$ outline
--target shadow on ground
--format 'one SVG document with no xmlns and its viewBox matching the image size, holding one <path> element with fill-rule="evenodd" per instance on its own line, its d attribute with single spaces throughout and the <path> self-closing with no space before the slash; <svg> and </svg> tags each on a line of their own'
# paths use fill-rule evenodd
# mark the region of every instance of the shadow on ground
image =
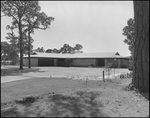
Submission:
<svg viewBox="0 0 150 118">
<path fill-rule="evenodd" d="M 149 93 L 141 93 L 142 96 L 149 101 Z"/>
<path fill-rule="evenodd" d="M 96 101 L 97 96 L 100 96 L 100 94 L 94 92 L 78 91 L 73 96 L 71 95 L 65 95 L 59 94 L 49 93 L 46 95 L 45 96 L 33 97 L 24 98 L 23 100 L 17 100 L 13 102 L 13 105 L 1 105 L 4 107 L 2 108 L 1 109 L 1 117 L 10 117 L 8 116 L 15 117 L 23 117 L 21 116 L 28 117 L 32 117 L 30 116 L 37 117 L 108 117 L 108 115 L 104 114 L 102 111 L 103 106 L 100 102 Z"/>
<path fill-rule="evenodd" d="M 16 76 L 24 74 L 22 73 L 36 72 L 46 72 L 44 71 L 40 71 L 40 69 L 38 68 L 25 68 L 22 70 L 19 69 L 19 67 L 17 68 L 18 67 L 14 67 L 10 68 L 1 68 L 1 76 Z"/>
<path fill-rule="evenodd" d="M 128 85 L 124 87 L 123 86 L 123 90 L 131 91 L 135 91 L 135 93 L 137 93 L 142 96 L 147 100 L 149 101 L 149 92 L 146 92 L 142 93 L 144 92 L 139 92 L 138 90 L 138 93 L 132 84 L 130 84 Z"/>
</svg>

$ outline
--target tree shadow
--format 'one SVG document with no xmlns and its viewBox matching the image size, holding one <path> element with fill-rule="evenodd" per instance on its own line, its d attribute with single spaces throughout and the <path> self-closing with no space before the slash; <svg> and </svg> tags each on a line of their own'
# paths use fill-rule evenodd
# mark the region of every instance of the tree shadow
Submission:
<svg viewBox="0 0 150 118">
<path fill-rule="evenodd" d="M 102 103 L 97 101 L 96 98 L 99 94 L 92 92 L 78 91 L 72 96 L 73 95 L 54 94 L 49 93 L 45 96 L 31 97 L 24 98 L 21 100 L 15 100 L 12 105 L 3 105 L 2 104 L 3 108 L 1 108 L 1 117 L 6 117 L 10 116 L 15 117 L 22 117 L 20 116 L 27 117 L 33 116 L 38 117 L 110 117 L 102 112 L 103 107 Z M 24 107 L 24 110 L 20 111 L 18 106 L 20 106 Z"/>
<path fill-rule="evenodd" d="M 49 100 L 54 103 L 54 107 L 50 110 L 52 111 L 48 113 L 47 116 L 60 117 L 60 116 L 69 117 L 100 117 L 109 117 L 106 114 L 102 113 L 101 108 L 102 110 L 103 105 L 95 100 L 96 96 L 98 96 L 98 94 L 92 92 L 88 92 L 78 91 L 80 92 L 76 92 L 77 97 L 73 96 L 66 96 L 59 94 L 55 95 L 54 94 L 52 98 L 50 95 Z M 68 114 L 63 114 L 65 112 Z"/>
<path fill-rule="evenodd" d="M 139 92 L 133 85 L 131 82 L 130 84 L 122 88 L 122 90 L 129 91 L 133 91 L 144 97 L 145 99 L 149 101 L 149 92 L 146 92 L 142 93 L 144 92 Z"/>
<path fill-rule="evenodd" d="M 19 112 L 16 107 L 12 107 L 12 108 L 5 110 L 1 110 L 1 117 L 22 117 L 22 116 Z"/>
<path fill-rule="evenodd" d="M 12 68 L 1 68 L 1 76 L 11 76 L 22 75 L 23 73 L 36 72 L 46 72 L 44 71 L 40 71 L 40 69 L 38 68 L 25 68 L 21 70 L 19 68 L 15 67 L 10 67 Z"/>
<path fill-rule="evenodd" d="M 140 93 L 143 97 L 149 101 L 149 93 L 148 92 L 146 93 Z"/>
</svg>

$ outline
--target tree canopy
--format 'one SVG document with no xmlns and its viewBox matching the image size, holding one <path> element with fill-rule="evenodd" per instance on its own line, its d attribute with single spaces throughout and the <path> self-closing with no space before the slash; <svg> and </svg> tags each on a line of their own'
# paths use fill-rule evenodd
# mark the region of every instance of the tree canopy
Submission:
<svg viewBox="0 0 150 118">
<path fill-rule="evenodd" d="M 132 53 L 133 47 L 134 49 L 135 37 L 135 20 L 131 18 L 127 21 L 127 27 L 126 25 L 123 29 L 123 33 L 122 33 L 125 37 L 126 35 L 126 39 L 124 39 L 124 43 L 128 44 L 129 45 L 129 49 Z"/>
<path fill-rule="evenodd" d="M 79 44 L 77 44 L 73 47 L 68 44 L 64 44 L 60 49 L 55 49 L 57 48 L 52 49 L 48 49 L 47 48 L 46 53 L 75 53 L 76 51 L 80 52 L 78 51 L 82 52 L 80 51 L 83 47 L 83 46 Z"/>
<path fill-rule="evenodd" d="M 18 29 L 18 33 L 19 33 L 18 37 L 20 56 L 20 69 L 23 69 L 23 54 L 24 48 L 23 46 L 26 41 L 26 33 L 28 32 L 29 35 L 28 36 L 29 43 L 28 48 L 30 47 L 30 33 L 34 33 L 34 30 L 37 29 L 43 29 L 43 30 L 47 29 L 51 25 L 51 21 L 55 20 L 54 19 L 53 17 L 49 17 L 43 12 L 42 12 L 40 7 L 38 3 L 38 1 L 1 1 L 1 12 L 4 14 L 1 16 L 7 16 L 12 18 L 12 26 L 10 26 L 14 29 Z M 29 48 L 28 51 L 29 53 Z"/>
<path fill-rule="evenodd" d="M 15 47 L 14 48 L 13 44 L 9 44 L 8 42 L 4 41 L 2 41 L 1 44 L 1 61 L 4 60 L 2 61 L 10 60 L 14 63 L 13 64 L 17 63 L 18 58 L 18 54 Z"/>
<path fill-rule="evenodd" d="M 39 47 L 36 49 L 33 50 L 36 52 L 45 52 L 45 49 L 43 47 Z"/>
</svg>

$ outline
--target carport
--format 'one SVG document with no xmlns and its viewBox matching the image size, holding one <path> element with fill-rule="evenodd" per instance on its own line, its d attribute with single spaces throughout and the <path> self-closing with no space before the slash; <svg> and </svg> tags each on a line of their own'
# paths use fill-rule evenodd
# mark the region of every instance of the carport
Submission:
<svg viewBox="0 0 150 118">
<path fill-rule="evenodd" d="M 83 53 L 67 54 L 49 53 L 37 53 L 30 55 L 31 62 L 31 66 L 33 67 L 40 66 L 62 66 L 66 67 L 70 66 L 77 67 L 86 67 L 90 66 L 97 67 L 103 67 L 107 65 L 109 63 L 111 63 L 117 67 L 128 67 L 129 63 L 129 58 L 121 56 L 120 56 L 118 52 L 107 52 L 103 53 Z M 23 60 L 23 62 L 24 66 L 28 66 L 28 56 L 25 56 Z M 67 60 L 70 59 L 72 60 Z"/>
<path fill-rule="evenodd" d="M 54 59 L 48 58 L 38 58 L 38 66 L 54 66 Z"/>
<path fill-rule="evenodd" d="M 105 59 L 104 58 L 101 58 L 97 59 L 97 66 L 101 66 L 99 67 L 105 66 Z"/>
</svg>

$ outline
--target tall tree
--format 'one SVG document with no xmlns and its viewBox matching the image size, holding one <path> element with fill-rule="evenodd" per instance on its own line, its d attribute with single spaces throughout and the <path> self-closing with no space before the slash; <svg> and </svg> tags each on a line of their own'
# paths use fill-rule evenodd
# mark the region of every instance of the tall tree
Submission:
<svg viewBox="0 0 150 118">
<path fill-rule="evenodd" d="M 38 29 L 40 25 L 44 25 L 44 27 L 45 29 L 45 26 L 50 25 L 50 22 L 52 18 L 45 16 L 47 15 L 43 12 L 32 12 L 35 11 L 40 11 L 40 7 L 38 5 L 38 1 L 2 1 L 1 4 L 1 10 L 4 15 L 3 16 L 13 17 L 12 18 L 12 24 L 13 26 L 17 26 L 19 33 L 20 52 L 20 69 L 23 69 L 23 34 L 25 31 L 26 33 L 25 28 L 28 27 L 29 34 L 30 32 L 29 29 L 33 30 L 32 27 L 33 25 L 34 27 L 34 28 Z M 32 25 L 27 24 L 27 20 L 28 22 L 29 20 Z M 36 13 L 36 15 L 34 14 L 32 13 Z M 32 20 L 29 19 L 33 18 L 32 19 Z M 29 35 L 27 36 L 31 37 Z M 30 41 L 29 44 L 30 45 Z M 30 48 L 30 46 L 28 47 Z M 28 16 L 30 17 L 27 17 Z M 33 17 L 34 16 L 36 17 Z M 31 22 L 32 21 L 34 22 Z"/>
<path fill-rule="evenodd" d="M 132 82 L 135 88 L 136 88 L 141 92 L 149 92 L 149 1 L 134 1 L 134 10 L 135 28 L 135 43 L 134 56 L 133 73 L 133 77 Z"/>
<path fill-rule="evenodd" d="M 33 2 L 29 2 L 28 12 L 26 13 L 24 19 L 23 17 L 23 21 L 25 21 L 24 27 L 25 26 L 27 27 L 26 30 L 28 33 L 28 56 L 29 62 L 28 60 L 29 64 L 28 64 L 30 69 L 31 65 L 30 64 L 30 55 L 31 49 L 30 51 L 31 43 L 31 39 L 30 41 L 31 37 L 31 33 L 34 33 L 35 28 L 36 29 L 40 29 L 44 30 L 51 27 L 49 27 L 49 26 L 54 19 L 53 17 L 48 17 L 44 12 L 40 12 L 41 9 L 39 5 L 38 6 L 38 1 L 31 1 Z"/>
<path fill-rule="evenodd" d="M 23 18 L 27 8 L 27 1 L 2 1 L 1 4 L 1 10 L 4 15 L 5 16 L 12 17 L 12 26 L 13 24 L 17 25 L 18 31 L 19 29 L 19 33 L 20 49 L 20 69 L 23 69 L 23 46 L 22 48 L 23 36 L 22 38 L 23 34 L 22 27 L 23 26 L 22 19 Z"/>
<path fill-rule="evenodd" d="M 6 39 L 10 41 L 9 42 L 13 47 L 16 51 L 17 54 L 19 54 L 19 49 L 20 45 L 19 36 L 16 36 L 14 32 L 14 27 L 9 25 L 7 25 L 6 29 L 10 31 L 10 32 L 7 33 Z M 28 52 L 28 38 L 26 32 L 23 32 L 23 42 L 22 40 L 23 54 L 25 54 L 25 56 Z M 30 40 L 31 44 L 30 47 L 31 45 L 31 49 L 33 49 L 33 44 L 32 46 L 33 41 L 34 41 L 32 37 L 30 37 L 31 39 L 30 38 L 31 42 Z"/>
</svg>

